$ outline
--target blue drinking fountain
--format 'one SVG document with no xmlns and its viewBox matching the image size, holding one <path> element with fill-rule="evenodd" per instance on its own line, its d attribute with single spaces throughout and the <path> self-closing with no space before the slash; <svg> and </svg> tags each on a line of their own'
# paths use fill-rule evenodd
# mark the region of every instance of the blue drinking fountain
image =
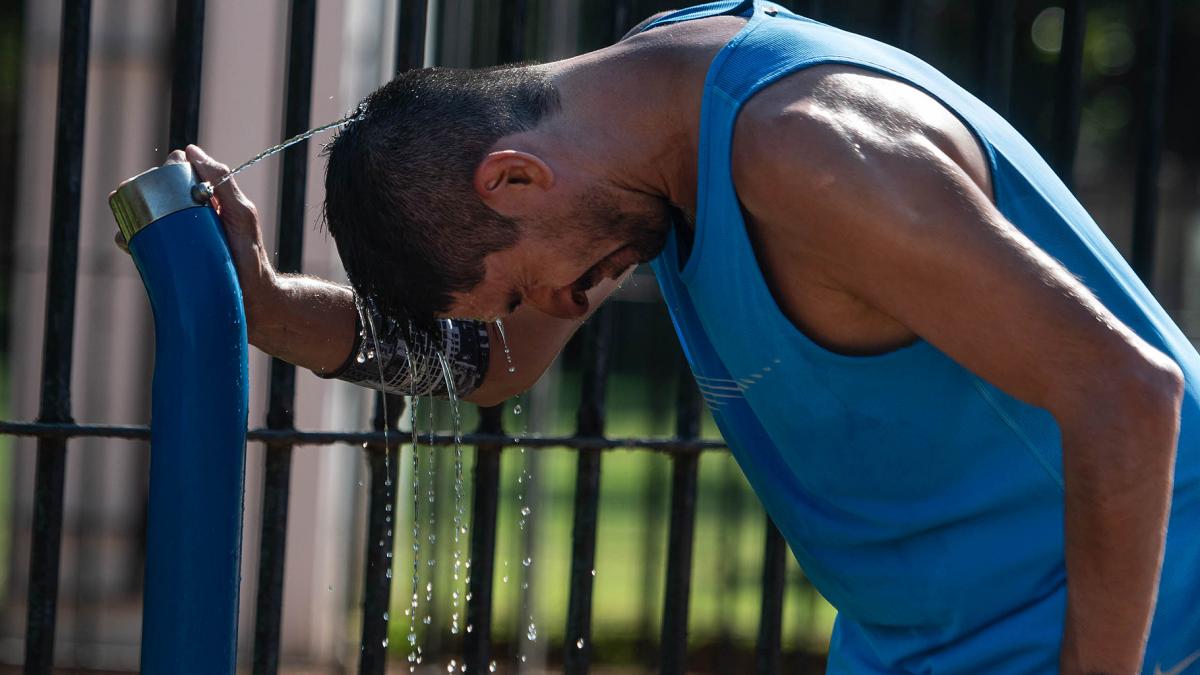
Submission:
<svg viewBox="0 0 1200 675">
<path fill-rule="evenodd" d="M 123 182 L 108 200 L 147 290 L 153 310 L 156 342 L 152 400 L 152 428 L 141 668 L 146 675 L 235 673 L 240 556 L 248 395 L 247 334 L 241 291 L 218 217 L 205 199 L 189 163 L 174 163 L 150 170 Z"/>
</svg>

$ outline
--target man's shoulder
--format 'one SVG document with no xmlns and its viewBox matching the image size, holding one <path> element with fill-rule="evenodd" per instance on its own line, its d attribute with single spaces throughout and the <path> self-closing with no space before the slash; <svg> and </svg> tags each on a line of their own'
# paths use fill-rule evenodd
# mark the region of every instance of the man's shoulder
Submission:
<svg viewBox="0 0 1200 675">
<path fill-rule="evenodd" d="M 815 187 L 873 169 L 870 159 L 888 155 L 913 155 L 913 147 L 933 148 L 961 166 L 982 185 L 988 182 L 985 154 L 973 135 L 955 114 L 932 96 L 907 83 L 851 66 L 832 64 L 802 69 L 765 88 L 745 103 L 735 123 L 731 161 L 734 178 L 739 190 L 774 189 L 785 176 L 793 186 L 799 176 Z"/>
</svg>

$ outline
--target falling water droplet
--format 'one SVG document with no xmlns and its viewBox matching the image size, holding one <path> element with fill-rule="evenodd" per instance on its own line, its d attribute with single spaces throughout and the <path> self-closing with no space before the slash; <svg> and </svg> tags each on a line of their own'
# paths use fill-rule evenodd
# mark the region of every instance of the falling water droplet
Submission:
<svg viewBox="0 0 1200 675">
<path fill-rule="evenodd" d="M 499 337 L 500 335 L 504 355 L 507 363 L 507 369 L 510 374 L 515 373 L 516 369 L 511 358 L 511 351 L 508 344 L 504 328 L 502 322 L 496 319 L 495 323 Z"/>
<path fill-rule="evenodd" d="M 522 408 L 520 404 L 516 404 L 515 406 L 514 404 L 513 411 L 512 409 L 513 414 L 519 416 L 522 412 Z"/>
<path fill-rule="evenodd" d="M 584 648 L 585 642 L 583 638 L 581 638 L 577 640 L 576 645 L 577 649 L 583 650 L 582 649 Z"/>
</svg>

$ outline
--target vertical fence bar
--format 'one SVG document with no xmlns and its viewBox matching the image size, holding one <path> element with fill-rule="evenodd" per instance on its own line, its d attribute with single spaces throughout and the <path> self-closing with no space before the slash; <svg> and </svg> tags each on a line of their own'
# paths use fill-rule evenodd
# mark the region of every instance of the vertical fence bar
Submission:
<svg viewBox="0 0 1200 675">
<path fill-rule="evenodd" d="M 198 141 L 199 112 L 205 5 L 205 0 L 176 0 L 175 23 L 173 43 L 171 107 L 169 125 L 168 148 L 173 150 Z"/>
<path fill-rule="evenodd" d="M 387 446 L 371 444 L 365 449 L 369 472 L 370 486 L 367 529 L 364 560 L 363 609 L 359 675 L 382 675 L 386 672 L 389 618 L 392 578 L 388 571 L 392 568 L 394 544 L 395 485 L 398 481 L 400 460 L 399 445 L 399 433 L 389 438 Z M 372 426 L 378 431 L 389 429 L 396 430 L 398 418 L 404 406 L 403 397 L 378 394 Z"/>
<path fill-rule="evenodd" d="M 564 651 L 564 671 L 569 675 L 584 675 L 589 671 L 592 646 L 591 632 L 596 536 L 600 483 L 601 452 L 597 450 L 578 450 L 570 576 L 570 590 Z M 606 380 L 612 321 L 612 306 L 604 306 L 593 316 L 583 335 L 585 369 L 583 374 L 581 403 L 577 415 L 577 432 L 579 436 L 590 437 L 602 436 L 604 432 Z"/>
<path fill-rule="evenodd" d="M 1152 0 L 1145 15 L 1147 23 L 1140 44 L 1143 51 L 1139 121 L 1140 131 L 1133 226 L 1132 266 L 1145 284 L 1153 290 L 1158 198 L 1158 181 L 1162 149 L 1171 18 L 1170 0 Z"/>
<path fill-rule="evenodd" d="M 654 615 L 657 602 L 657 590 L 661 580 L 658 572 L 662 558 L 659 534 L 662 530 L 662 518 L 664 510 L 662 486 L 665 482 L 665 462 L 653 461 L 646 466 L 639 509 L 642 515 L 642 547 L 643 551 L 641 577 L 638 590 L 640 594 L 640 616 L 637 628 L 638 642 L 636 648 L 636 660 L 652 664 L 655 658 L 654 631 Z"/>
<path fill-rule="evenodd" d="M 474 489 L 470 539 L 468 599 L 466 614 L 467 632 L 464 638 L 464 663 L 468 672 L 486 672 L 491 658 L 494 572 L 496 539 L 495 534 L 498 503 L 501 445 L 482 445 L 477 447 L 474 474 Z M 503 0 L 500 9 L 499 57 L 501 61 L 518 62 L 524 57 L 525 47 L 524 35 L 527 6 L 526 0 Z M 480 433 L 502 434 L 502 405 L 480 409 Z"/>
<path fill-rule="evenodd" d="M 526 25 L 528 6 L 528 0 L 502 0 L 500 10 L 500 33 L 498 43 L 499 58 L 503 62 L 518 62 L 526 58 Z"/>
<path fill-rule="evenodd" d="M 786 572 L 786 545 L 780 532 L 768 514 L 766 518 L 766 539 L 763 562 L 762 595 L 759 632 L 756 650 L 756 667 L 755 671 L 757 675 L 778 675 L 781 671 L 781 641 Z"/>
<path fill-rule="evenodd" d="M 891 37 L 893 45 L 904 50 L 912 50 L 915 33 L 915 8 L 913 0 L 893 0 L 886 4 L 886 13 L 887 31 Z"/>
<path fill-rule="evenodd" d="M 501 446 L 497 445 L 482 445 L 477 447 L 475 468 L 470 543 L 470 568 L 468 588 L 469 596 L 466 613 L 467 631 L 464 640 L 464 661 L 468 672 L 485 673 L 491 656 L 491 640 L 497 508 Z M 479 433 L 502 434 L 500 405 L 480 409 Z"/>
<path fill-rule="evenodd" d="M 291 443 L 270 443 L 266 447 L 253 667 L 255 675 L 274 675 L 278 672 L 287 530 L 291 460 L 293 447 Z M 316 0 L 293 0 L 290 9 L 284 136 L 289 137 L 309 129 L 316 11 Z M 280 212 L 277 242 L 277 269 L 285 273 L 298 272 L 301 266 L 305 209 L 308 143 L 302 142 L 284 151 L 282 158 Z M 270 365 L 267 425 L 270 429 L 294 429 L 295 367 L 274 357 Z"/>
<path fill-rule="evenodd" d="M 824 13 L 824 0 L 793 0 L 791 4 L 796 7 L 796 11 L 802 15 L 814 19 L 821 19 Z"/>
<path fill-rule="evenodd" d="M 65 0 L 62 11 L 57 110 L 43 349 L 42 381 L 38 422 L 72 423 L 70 388 L 78 250 L 91 8 L 91 0 Z M 25 653 L 26 674 L 49 674 L 53 664 L 60 558 L 66 452 L 66 439 L 41 438 L 38 443 L 35 479 Z"/>
<path fill-rule="evenodd" d="M 399 476 L 400 452 L 391 458 L 393 444 L 390 440 L 387 446 L 371 445 L 364 448 L 369 471 L 370 489 L 368 503 L 368 523 L 364 555 L 363 609 L 359 669 L 360 675 L 383 675 L 387 669 L 390 606 L 394 541 L 395 486 Z M 427 0 L 401 3 L 397 16 L 394 73 L 423 66 Z M 395 429 L 404 404 L 403 397 L 376 393 L 373 427 L 376 431 Z M 414 444 L 411 452 L 419 451 Z"/>
<path fill-rule="evenodd" d="M 1083 98 L 1082 83 L 1082 67 L 1087 7 L 1086 0 L 1066 0 L 1061 46 L 1056 77 L 1056 97 L 1053 122 L 1052 156 L 1054 168 L 1067 187 L 1073 186 L 1073 171 L 1078 143 L 1080 121 Z"/>
<path fill-rule="evenodd" d="M 421 68 L 424 64 L 424 57 L 426 36 L 425 32 L 428 13 L 428 0 L 406 0 L 401 2 L 397 18 L 394 72 L 398 73 L 413 68 Z"/>
<path fill-rule="evenodd" d="M 633 8 L 633 0 L 613 0 L 613 8 L 612 39 L 614 43 L 619 42 L 635 24 L 632 18 Z"/>
<path fill-rule="evenodd" d="M 661 675 L 682 675 L 686 672 L 687 630 L 696 504 L 699 453 L 675 454 L 672 459 L 673 470 L 667 564 L 661 646 Z M 678 387 L 676 436 L 683 441 L 699 437 L 700 413 L 700 395 L 688 369 L 685 365 L 680 371 Z"/>
<path fill-rule="evenodd" d="M 977 13 L 976 27 L 977 43 L 981 46 L 978 63 L 978 78 L 981 83 L 982 98 L 1001 115 L 1007 115 L 1009 110 L 1012 72 L 1015 16 L 1015 0 L 987 0 Z"/>
<path fill-rule="evenodd" d="M 585 675 L 589 672 L 592 652 L 591 619 L 593 608 L 596 539 L 600 486 L 601 452 L 592 450 L 579 450 L 577 466 L 567 622 L 564 650 L 564 672 L 568 675 Z M 583 335 L 585 369 L 581 385 L 581 402 L 577 414 L 577 434 L 581 436 L 603 436 L 606 415 L 605 400 L 612 321 L 612 306 L 603 306 L 593 316 Z M 619 41 L 629 29 L 632 0 L 613 0 L 612 40 Z"/>
</svg>

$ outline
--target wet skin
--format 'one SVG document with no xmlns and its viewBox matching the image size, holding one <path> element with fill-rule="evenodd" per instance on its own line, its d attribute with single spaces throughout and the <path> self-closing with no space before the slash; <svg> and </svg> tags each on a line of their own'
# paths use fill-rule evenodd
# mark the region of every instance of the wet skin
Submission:
<svg viewBox="0 0 1200 675">
<path fill-rule="evenodd" d="M 1155 596 L 1170 494 L 1182 383 L 1178 366 L 1132 333 L 1067 272 L 1020 233 L 993 206 L 987 162 L 971 133 L 939 103 L 903 84 L 847 67 L 816 67 L 785 78 L 747 102 L 736 124 L 732 152 L 733 177 L 762 272 L 782 310 L 797 327 L 831 350 L 852 354 L 881 353 L 922 338 L 1009 394 L 1053 413 L 1063 434 L 1068 606 L 1061 658 L 1063 672 L 1137 672 Z M 742 25 L 741 18 L 719 17 L 652 30 L 602 50 L 543 66 L 560 91 L 564 108 L 533 130 L 501 138 L 477 169 L 474 184 L 479 197 L 495 211 L 531 224 L 517 247 L 488 256 L 484 281 L 470 293 L 457 296 L 449 316 L 505 320 L 517 373 L 509 374 L 497 349 L 483 386 L 468 399 L 494 403 L 533 384 L 584 317 L 615 288 L 616 278 L 649 253 L 644 246 L 671 226 L 668 214 L 678 210 L 681 237 L 690 238 L 696 203 L 696 160 L 702 83 L 713 56 Z M 343 363 L 353 341 L 354 309 L 350 290 L 315 278 L 276 274 L 269 262 L 252 205 L 230 180 L 216 196 L 244 288 L 252 344 L 294 363 L 323 373 Z M 186 156 L 203 179 L 219 178 L 225 167 L 192 146 Z"/>
</svg>

